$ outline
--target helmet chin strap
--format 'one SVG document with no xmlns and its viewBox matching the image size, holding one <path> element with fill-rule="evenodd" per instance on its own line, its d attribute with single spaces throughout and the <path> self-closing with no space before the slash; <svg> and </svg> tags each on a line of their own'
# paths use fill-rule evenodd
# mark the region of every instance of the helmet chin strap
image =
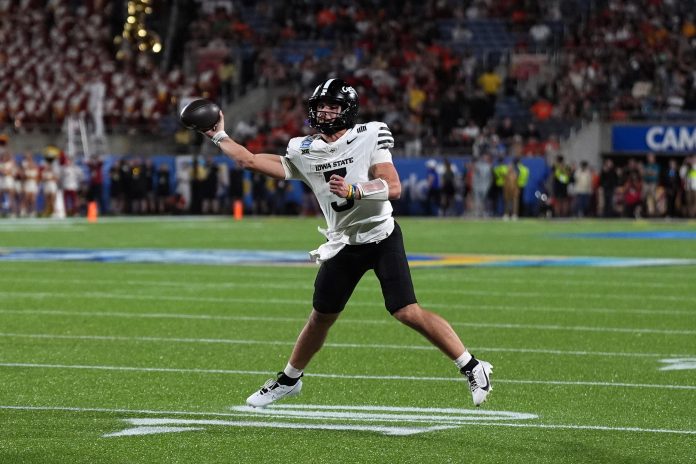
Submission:
<svg viewBox="0 0 696 464">
<path fill-rule="evenodd" d="M 320 123 L 314 126 L 317 129 L 323 134 L 328 135 L 332 135 L 342 130 L 347 128 L 343 122 L 339 120 L 343 119 L 342 116 L 338 116 L 337 118 L 331 121 Z M 333 126 L 333 123 L 337 121 L 338 119 L 339 125 L 337 126 Z"/>
<path fill-rule="evenodd" d="M 325 135 L 331 136 L 344 129 L 346 129 L 342 127 L 340 128 L 331 128 L 319 129 L 320 132 Z"/>
</svg>

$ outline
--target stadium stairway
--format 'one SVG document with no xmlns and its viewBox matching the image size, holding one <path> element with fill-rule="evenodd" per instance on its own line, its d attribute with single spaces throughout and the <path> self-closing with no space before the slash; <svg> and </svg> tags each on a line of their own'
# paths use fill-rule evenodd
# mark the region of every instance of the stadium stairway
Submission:
<svg viewBox="0 0 696 464">
<path fill-rule="evenodd" d="M 291 92 L 292 86 L 288 85 L 286 86 L 264 87 L 257 87 L 252 89 L 223 108 L 225 116 L 225 128 L 233 129 L 239 121 L 244 121 L 253 120 L 260 110 L 268 107 L 278 98 L 282 95 Z"/>
<path fill-rule="evenodd" d="M 564 155 L 566 162 L 579 165 L 580 161 L 587 161 L 596 168 L 601 167 L 597 165 L 598 161 L 594 154 L 602 152 L 602 125 L 598 120 L 584 123 L 579 129 L 573 129 L 568 137 L 562 140 L 561 145 L 561 151 Z"/>
</svg>

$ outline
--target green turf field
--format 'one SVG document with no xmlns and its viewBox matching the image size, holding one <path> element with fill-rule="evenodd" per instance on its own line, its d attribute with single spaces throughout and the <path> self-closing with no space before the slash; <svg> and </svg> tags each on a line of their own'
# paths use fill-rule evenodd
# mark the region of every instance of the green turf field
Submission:
<svg viewBox="0 0 696 464">
<path fill-rule="evenodd" d="M 0 463 L 472 463 L 696 463 L 696 265 L 625 267 L 550 266 L 480 267 L 414 267 L 412 272 L 420 304 L 447 317 L 474 354 L 494 364 L 493 392 L 482 408 L 473 408 L 467 386 L 452 364 L 417 335 L 388 316 L 374 275 L 364 278 L 324 347 L 306 373 L 303 394 L 262 412 L 244 409 L 244 399 L 283 366 L 309 311 L 316 268 L 309 266 L 231 265 L 29 261 L 0 261 Z M 17 249 L 172 249 L 308 251 L 320 244 L 319 219 L 162 219 L 79 221 L 0 221 L 0 256 Z M 695 222 L 521 221 L 517 222 L 401 219 L 409 253 L 696 259 L 696 239 L 580 238 L 563 234 L 601 232 L 696 234 Z"/>
</svg>

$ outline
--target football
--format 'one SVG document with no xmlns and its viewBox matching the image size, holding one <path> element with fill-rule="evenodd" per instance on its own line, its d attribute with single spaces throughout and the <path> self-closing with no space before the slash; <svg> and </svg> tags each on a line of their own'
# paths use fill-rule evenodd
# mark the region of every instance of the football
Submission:
<svg viewBox="0 0 696 464">
<path fill-rule="evenodd" d="M 180 119 L 183 125 L 187 128 L 202 132 L 205 132 L 214 128 L 219 119 L 220 107 L 215 103 L 206 99 L 197 99 L 192 101 L 183 108 L 180 115 Z"/>
</svg>

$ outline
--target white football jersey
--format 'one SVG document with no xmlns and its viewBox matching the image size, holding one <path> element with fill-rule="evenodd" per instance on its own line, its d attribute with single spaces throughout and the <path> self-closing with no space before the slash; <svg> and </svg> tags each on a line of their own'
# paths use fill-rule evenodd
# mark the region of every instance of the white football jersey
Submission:
<svg viewBox="0 0 696 464">
<path fill-rule="evenodd" d="M 320 230 L 328 238 L 328 243 L 311 253 L 313 258 L 319 262 L 326 260 L 333 256 L 346 244 L 362 244 L 380 241 L 389 236 L 394 228 L 391 203 L 387 201 L 361 200 L 348 200 L 339 197 L 330 192 L 328 182 L 332 174 L 337 174 L 345 178 L 349 184 L 369 181 L 369 168 L 378 163 L 393 162 L 389 149 L 393 147 L 393 138 L 387 125 L 382 122 L 370 122 L 363 124 L 357 124 L 334 142 L 326 143 L 319 134 L 291 139 L 288 145 L 286 155 L 281 158 L 286 174 L 286 179 L 298 179 L 306 183 L 313 190 L 327 222 L 328 230 Z"/>
</svg>

